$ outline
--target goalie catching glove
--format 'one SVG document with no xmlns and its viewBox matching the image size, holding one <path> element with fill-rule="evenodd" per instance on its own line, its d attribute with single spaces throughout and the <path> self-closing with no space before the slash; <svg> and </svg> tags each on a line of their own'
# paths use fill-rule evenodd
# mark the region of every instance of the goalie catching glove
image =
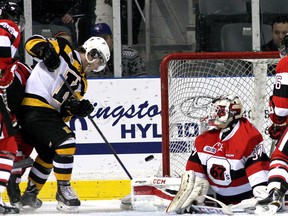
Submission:
<svg viewBox="0 0 288 216">
<path fill-rule="evenodd" d="M 89 100 L 84 99 L 80 101 L 76 100 L 68 100 L 64 103 L 64 107 L 70 115 L 75 116 L 81 117 L 85 117 L 92 113 L 94 109 L 93 105 L 91 104 Z"/>
<path fill-rule="evenodd" d="M 176 195 L 168 207 L 167 206 L 166 212 L 175 212 L 179 214 L 183 214 L 188 207 L 193 203 L 194 204 L 199 204 L 203 203 L 205 199 L 204 194 L 205 196 L 208 192 L 209 188 L 209 184 L 207 180 L 196 176 L 194 171 L 190 170 L 191 171 L 187 171 L 182 175 L 180 188 Z"/>
</svg>

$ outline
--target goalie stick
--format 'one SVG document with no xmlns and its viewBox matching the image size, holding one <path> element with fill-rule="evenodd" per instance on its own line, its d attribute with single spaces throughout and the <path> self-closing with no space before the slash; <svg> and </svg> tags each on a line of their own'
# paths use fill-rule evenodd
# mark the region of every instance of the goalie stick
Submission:
<svg viewBox="0 0 288 216">
<path fill-rule="evenodd" d="M 191 204 L 188 208 L 187 210 L 190 212 L 193 211 L 198 213 L 213 214 L 219 214 L 232 215 L 233 213 L 231 206 L 229 206 L 218 200 L 206 195 L 201 195 L 203 196 L 207 199 L 208 199 L 217 203 L 221 207 L 209 206 L 201 205 L 197 205 Z"/>
<path fill-rule="evenodd" d="M 202 195 L 207 199 L 208 199 L 217 203 L 221 207 L 207 206 L 195 205 L 193 204 L 190 206 L 191 210 L 192 210 L 198 213 L 214 214 L 218 214 L 231 215 L 234 213 L 239 212 L 244 212 L 250 214 L 254 214 L 254 209 L 256 204 L 258 200 L 254 197 L 247 199 L 242 200 L 240 203 L 233 205 L 227 205 L 220 201 L 216 199 L 206 195 Z"/>
<path fill-rule="evenodd" d="M 117 154 L 115 150 L 111 144 L 108 141 L 93 119 L 94 118 L 90 115 L 88 115 L 88 118 L 91 122 L 104 141 L 109 147 L 116 159 L 119 163 L 120 165 L 123 169 L 129 178 L 131 181 L 132 179 L 132 177 L 120 159 Z M 70 92 L 75 98 L 75 99 L 79 101 L 79 99 L 67 81 L 61 73 L 60 76 L 60 77 L 64 83 L 67 88 Z"/>
</svg>

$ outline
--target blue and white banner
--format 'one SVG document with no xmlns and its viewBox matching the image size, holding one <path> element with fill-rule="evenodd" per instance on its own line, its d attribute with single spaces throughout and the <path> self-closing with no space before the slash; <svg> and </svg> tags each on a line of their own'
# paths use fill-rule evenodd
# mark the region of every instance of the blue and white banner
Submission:
<svg viewBox="0 0 288 216">
<path fill-rule="evenodd" d="M 109 143 L 111 143 L 118 154 L 156 153 L 161 153 L 161 104 L 160 81 L 159 77 L 146 79 L 88 79 L 88 90 L 85 96 L 95 107 L 94 111 L 91 115 L 94 121 Z M 70 121 L 68 124 L 76 134 L 77 144 L 77 155 L 96 154 L 111 154 L 111 150 L 107 146 L 104 141 L 88 118 L 81 118 Z"/>
</svg>

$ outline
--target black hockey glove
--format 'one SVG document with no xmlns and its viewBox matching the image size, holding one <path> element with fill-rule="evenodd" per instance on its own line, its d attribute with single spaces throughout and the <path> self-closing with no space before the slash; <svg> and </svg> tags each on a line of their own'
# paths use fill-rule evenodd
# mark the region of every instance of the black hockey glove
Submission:
<svg viewBox="0 0 288 216">
<path fill-rule="evenodd" d="M 67 110 L 71 115 L 81 117 L 85 117 L 92 113 L 94 109 L 93 105 L 91 104 L 89 100 L 84 99 L 80 101 L 74 100 L 67 100 L 64 105 L 65 109 L 67 109 Z"/>
<path fill-rule="evenodd" d="M 43 61 L 49 72 L 54 72 L 54 70 L 58 68 L 60 64 L 60 60 L 59 56 L 55 50 L 52 44 L 47 40 L 46 44 L 42 46 L 43 57 Z"/>
</svg>

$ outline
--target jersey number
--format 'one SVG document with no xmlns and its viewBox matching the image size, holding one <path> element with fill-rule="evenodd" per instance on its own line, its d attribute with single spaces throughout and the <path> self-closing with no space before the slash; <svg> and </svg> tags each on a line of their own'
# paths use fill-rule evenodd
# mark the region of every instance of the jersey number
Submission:
<svg viewBox="0 0 288 216">
<path fill-rule="evenodd" d="M 53 94 L 53 99 L 60 103 L 61 104 L 68 98 L 70 97 L 72 93 L 69 90 L 63 81 L 61 80 L 61 84 L 59 89 L 58 90 L 58 91 Z M 77 88 L 78 88 L 81 77 L 78 76 L 80 75 L 76 75 L 73 71 L 69 70 L 64 74 L 63 74 L 67 82 L 71 87 L 74 92 Z M 61 79 L 60 77 L 58 78 Z"/>
<path fill-rule="evenodd" d="M 282 76 L 278 75 L 276 75 L 275 78 L 275 89 L 280 89 L 281 88 L 281 84 Z"/>
</svg>

